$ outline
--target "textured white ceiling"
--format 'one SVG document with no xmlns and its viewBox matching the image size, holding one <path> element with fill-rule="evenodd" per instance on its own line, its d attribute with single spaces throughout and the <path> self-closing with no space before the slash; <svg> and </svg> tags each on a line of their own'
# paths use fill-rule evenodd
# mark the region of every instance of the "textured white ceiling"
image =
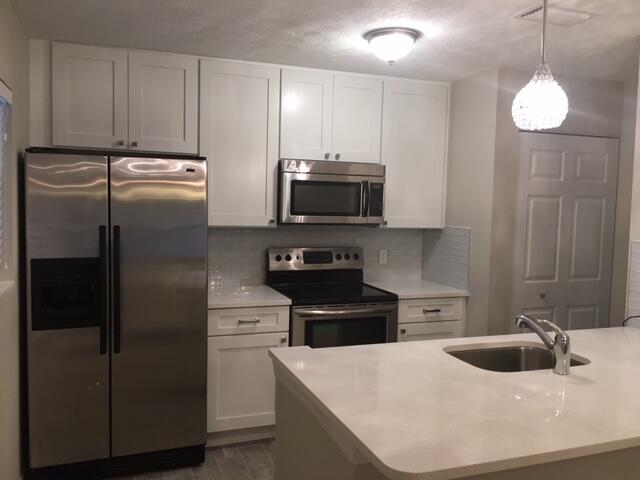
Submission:
<svg viewBox="0 0 640 480">
<path fill-rule="evenodd" d="M 31 37 L 269 62 L 305 66 L 431 79 L 454 80 L 498 65 L 532 70 L 537 66 L 540 24 L 515 20 L 511 16 L 537 4 L 541 0 L 13 0 L 14 8 Z M 623 79 L 640 36 L 640 0 L 550 0 L 552 5 L 598 14 L 593 20 L 570 28 L 551 26 L 549 30 L 549 61 L 554 72 L 609 79 Z M 395 25 L 413 27 L 428 33 L 434 27 L 441 31 L 437 36 L 421 39 L 409 55 L 391 67 L 371 55 L 361 40 L 361 34 L 372 28 Z"/>
</svg>

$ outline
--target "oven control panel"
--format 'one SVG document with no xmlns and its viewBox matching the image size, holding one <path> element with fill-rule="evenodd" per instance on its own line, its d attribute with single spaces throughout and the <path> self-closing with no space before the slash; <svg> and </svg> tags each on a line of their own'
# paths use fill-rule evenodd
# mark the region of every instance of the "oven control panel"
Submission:
<svg viewBox="0 0 640 480">
<path fill-rule="evenodd" d="M 314 248 L 270 248 L 267 253 L 268 259 L 268 271 L 322 270 L 333 269 L 362 269 L 364 265 L 363 252 L 361 247 L 316 247 Z"/>
</svg>

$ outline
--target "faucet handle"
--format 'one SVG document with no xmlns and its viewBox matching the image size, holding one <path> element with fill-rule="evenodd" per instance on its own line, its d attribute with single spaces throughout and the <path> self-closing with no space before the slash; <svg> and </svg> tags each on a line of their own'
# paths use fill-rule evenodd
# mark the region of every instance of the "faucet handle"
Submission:
<svg viewBox="0 0 640 480">
<path fill-rule="evenodd" d="M 538 323 L 546 326 L 552 330 L 556 335 L 557 336 L 564 337 L 568 339 L 569 337 L 564 330 L 554 323 L 548 320 L 544 319 L 540 319 L 539 318 Z"/>
</svg>

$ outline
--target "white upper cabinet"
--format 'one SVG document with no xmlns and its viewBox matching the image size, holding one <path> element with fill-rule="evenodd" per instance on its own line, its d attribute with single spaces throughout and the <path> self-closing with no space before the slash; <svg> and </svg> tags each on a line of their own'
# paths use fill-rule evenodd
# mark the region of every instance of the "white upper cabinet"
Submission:
<svg viewBox="0 0 640 480">
<path fill-rule="evenodd" d="M 333 130 L 332 159 L 356 162 L 367 162 L 380 163 L 380 158 L 383 82 L 377 78 L 341 74 L 334 77 Z"/>
<path fill-rule="evenodd" d="M 332 115 L 333 101 L 333 74 L 329 72 L 291 69 L 282 69 L 281 137 L 280 152 L 280 158 L 316 160 L 329 159 L 331 154 Z"/>
<path fill-rule="evenodd" d="M 97 148 L 121 148 L 176 153 L 197 153 L 198 77 L 198 60 L 194 57 L 52 42 L 52 145 Z"/>
<path fill-rule="evenodd" d="M 386 165 L 385 206 L 385 219 L 389 227 L 412 228 L 442 228 L 444 224 L 444 207 L 447 147 L 449 92 L 449 85 L 414 81 L 390 80 L 384 82 L 383 118 L 382 123 L 382 163 Z"/>
<path fill-rule="evenodd" d="M 200 94 L 200 154 L 208 158 L 209 226 L 267 226 L 275 224 L 278 151 L 278 130 L 280 70 L 276 67 L 244 63 L 202 59 L 201 63 Z"/>
<path fill-rule="evenodd" d="M 372 77 L 342 74 L 314 70 L 282 69 L 282 97 L 280 158 L 319 160 L 338 160 L 380 163 L 380 138 L 382 107 L 382 80 Z"/>
<path fill-rule="evenodd" d="M 198 92 L 198 60 L 194 57 L 137 51 L 130 51 L 129 56 L 129 147 L 142 150 L 174 152 L 196 153 L 198 148 L 197 127 Z"/>
<path fill-rule="evenodd" d="M 122 49 L 77 45 L 54 42 L 52 46 L 52 141 L 53 145 L 104 148 L 124 148 L 127 138 L 127 51 Z"/>
</svg>

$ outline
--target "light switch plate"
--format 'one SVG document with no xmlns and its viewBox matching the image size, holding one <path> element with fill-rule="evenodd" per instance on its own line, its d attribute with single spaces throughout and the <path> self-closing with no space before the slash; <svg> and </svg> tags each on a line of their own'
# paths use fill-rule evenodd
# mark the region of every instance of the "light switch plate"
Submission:
<svg viewBox="0 0 640 480">
<path fill-rule="evenodd" d="M 388 250 L 386 249 L 380 249 L 379 252 L 379 264 L 380 264 L 384 265 L 388 263 Z"/>
</svg>

